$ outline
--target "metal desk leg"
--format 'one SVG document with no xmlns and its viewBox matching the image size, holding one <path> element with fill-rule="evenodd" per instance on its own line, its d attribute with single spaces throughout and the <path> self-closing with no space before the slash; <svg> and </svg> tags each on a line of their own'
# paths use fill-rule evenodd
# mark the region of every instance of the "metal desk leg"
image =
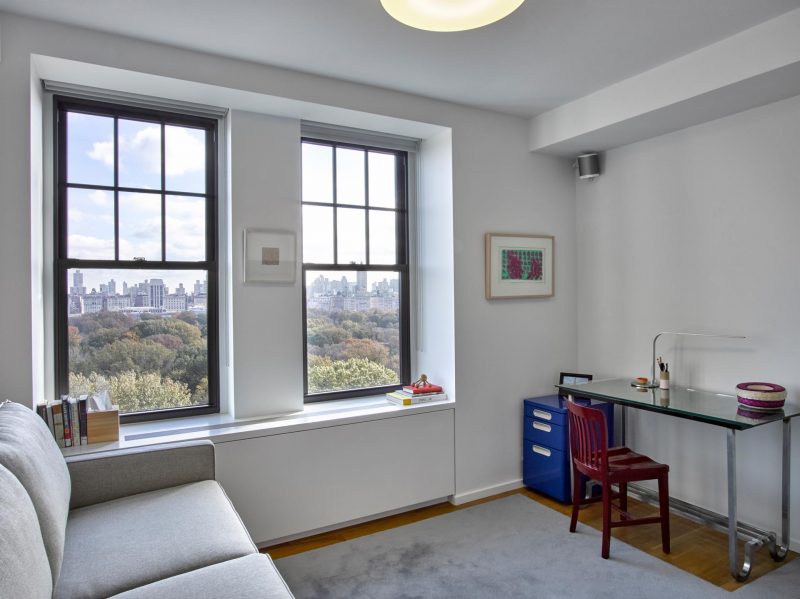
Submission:
<svg viewBox="0 0 800 599">
<path fill-rule="evenodd" d="M 770 553 L 774 561 L 783 561 L 788 553 L 790 521 L 790 478 L 791 436 L 791 419 L 784 419 L 782 426 L 783 439 L 782 448 L 782 515 L 781 544 L 779 545 L 774 537 L 769 544 Z"/>
<path fill-rule="evenodd" d="M 737 495 L 736 490 L 736 446 L 735 429 L 727 429 L 727 469 L 728 491 L 728 530 L 729 564 L 731 575 L 738 581 L 743 581 L 747 579 L 751 571 L 753 560 L 753 554 L 760 543 L 753 539 L 746 544 L 744 561 L 741 570 L 738 565 L 739 561 L 737 538 L 738 539 Z"/>
</svg>

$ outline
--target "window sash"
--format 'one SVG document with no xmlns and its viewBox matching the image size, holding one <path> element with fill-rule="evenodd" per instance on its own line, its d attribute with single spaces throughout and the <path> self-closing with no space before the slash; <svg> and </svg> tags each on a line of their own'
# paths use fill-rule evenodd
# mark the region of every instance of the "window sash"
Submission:
<svg viewBox="0 0 800 599">
<path fill-rule="evenodd" d="M 217 121 L 210 119 L 133 106 L 126 106 L 91 100 L 77 100 L 69 97 L 53 96 L 55 143 L 54 259 L 55 321 L 55 381 L 56 397 L 68 393 L 69 383 L 68 329 L 69 321 L 67 302 L 69 286 L 67 274 L 70 269 L 150 270 L 154 271 L 195 270 L 207 272 L 207 328 L 208 406 L 179 407 L 120 415 L 121 422 L 134 422 L 196 415 L 219 412 L 219 306 L 217 218 L 218 214 L 217 189 Z M 71 112 L 114 117 L 115 166 L 113 186 L 70 183 L 66 182 L 67 138 L 67 115 Z M 114 193 L 114 260 L 101 260 L 70 258 L 68 254 L 67 195 L 69 189 L 99 189 Z M 119 186 L 118 136 L 117 125 L 118 119 L 138 119 L 161 123 L 161 189 L 157 190 Z M 119 260 L 119 194 L 126 192 L 158 194 L 161 199 L 161 260 Z M 205 193 L 171 191 L 166 189 L 165 152 L 165 125 L 186 126 L 205 130 Z M 205 260 L 195 261 L 166 260 L 166 196 L 205 197 Z"/>
<path fill-rule="evenodd" d="M 302 262 L 302 275 L 303 360 L 304 396 L 305 403 L 377 395 L 396 390 L 410 380 L 410 298 L 408 208 L 408 155 L 407 151 L 357 143 L 352 140 L 338 141 L 303 136 L 300 142 L 331 147 L 333 155 L 332 203 L 300 200 L 302 206 L 319 206 L 333 209 L 333 263 Z M 400 272 L 400 384 L 309 394 L 308 375 L 308 296 L 306 276 L 307 271 L 393 272 Z M 365 182 L 365 204 L 338 203 L 336 156 L 336 148 L 347 148 L 395 155 L 397 168 L 395 181 L 396 204 L 394 208 L 369 205 L 369 189 Z M 338 263 L 338 231 L 337 212 L 339 208 L 364 210 L 365 219 L 365 264 Z M 369 216 L 370 211 L 396 213 L 395 247 L 396 261 L 390 264 L 370 264 Z M 368 153 L 365 157 L 365 180 L 368 175 Z"/>
</svg>

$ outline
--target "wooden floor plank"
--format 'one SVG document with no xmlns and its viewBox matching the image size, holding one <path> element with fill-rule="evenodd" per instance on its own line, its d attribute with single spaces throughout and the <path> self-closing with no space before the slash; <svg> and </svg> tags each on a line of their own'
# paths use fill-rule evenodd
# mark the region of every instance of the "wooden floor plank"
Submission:
<svg viewBox="0 0 800 599">
<path fill-rule="evenodd" d="M 625 542 L 647 553 L 726 590 L 733 591 L 745 584 L 734 581 L 728 570 L 727 549 L 727 535 L 721 532 L 672 513 L 670 520 L 671 534 L 671 552 L 668 556 L 662 553 L 658 525 L 649 525 L 612 529 L 612 537 Z M 316 535 L 262 549 L 276 559 L 297 554 L 453 512 L 515 494 L 521 494 L 567 516 L 571 515 L 571 507 L 528 489 L 521 489 L 504 493 L 458 506 L 447 503 L 438 504 Z M 766 547 L 761 547 L 757 552 L 753 569 L 748 582 L 752 581 L 797 558 L 798 553 L 790 552 L 785 561 L 777 563 L 772 560 Z M 581 509 L 579 523 L 602 530 L 602 507 L 598 502 Z M 657 511 L 655 507 L 630 499 L 628 512 L 636 516 L 654 515 Z M 611 555 L 613 560 L 614 544 L 612 540 Z M 598 542 L 597 553 L 600 560 L 600 546 Z"/>
</svg>

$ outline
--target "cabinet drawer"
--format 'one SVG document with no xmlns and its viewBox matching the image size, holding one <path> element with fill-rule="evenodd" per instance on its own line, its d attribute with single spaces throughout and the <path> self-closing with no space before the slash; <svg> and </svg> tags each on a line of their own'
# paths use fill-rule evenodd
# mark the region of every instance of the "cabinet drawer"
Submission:
<svg viewBox="0 0 800 599">
<path fill-rule="evenodd" d="M 535 490 L 546 494 L 562 502 L 568 502 L 570 498 L 570 484 L 569 469 L 567 465 L 568 454 L 558 450 L 545 447 L 534 443 L 526 442 L 523 464 L 523 481 L 525 485 Z"/>
<path fill-rule="evenodd" d="M 525 428 L 524 437 L 526 441 L 550 448 L 562 451 L 567 451 L 568 447 L 568 427 L 535 418 L 525 418 Z"/>
<path fill-rule="evenodd" d="M 534 418 L 546 422 L 556 424 L 560 426 L 566 426 L 567 420 L 567 414 L 532 405 L 526 402 L 525 407 L 525 417 Z"/>
</svg>

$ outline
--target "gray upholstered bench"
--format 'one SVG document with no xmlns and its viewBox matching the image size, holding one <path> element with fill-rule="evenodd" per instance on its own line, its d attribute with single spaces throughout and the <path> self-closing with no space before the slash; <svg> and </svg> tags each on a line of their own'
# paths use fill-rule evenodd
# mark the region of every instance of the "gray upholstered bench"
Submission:
<svg viewBox="0 0 800 599">
<path fill-rule="evenodd" d="M 128 599 L 197 597 L 236 598 L 287 598 L 292 596 L 268 555 L 260 555 L 220 485 L 215 481 L 214 446 L 208 440 L 76 456 L 65 461 L 44 422 L 31 410 L 16 403 L 0 405 L 0 553 L 0 597 L 20 599 L 118 597 Z"/>
</svg>

